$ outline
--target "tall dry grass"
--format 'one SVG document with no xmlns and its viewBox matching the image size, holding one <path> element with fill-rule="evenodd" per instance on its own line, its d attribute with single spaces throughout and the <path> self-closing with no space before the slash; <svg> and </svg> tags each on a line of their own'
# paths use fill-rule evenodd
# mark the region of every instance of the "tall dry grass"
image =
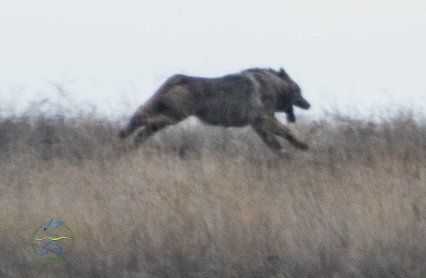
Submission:
<svg viewBox="0 0 426 278">
<path fill-rule="evenodd" d="M 306 154 L 289 148 L 292 157 L 288 160 L 279 159 L 248 129 L 208 128 L 200 124 L 192 125 L 188 123 L 165 130 L 137 150 L 131 150 L 129 141 L 119 141 L 116 137 L 119 127 L 117 122 L 86 116 L 70 118 L 36 115 L 0 119 L 0 277 L 293 277 L 426 277 L 426 122 L 424 117 L 402 112 L 398 116 L 359 120 L 338 115 L 294 125 L 295 132 L 309 141 L 312 149 Z M 62 265 L 51 266 L 42 264 L 30 245 L 32 231 L 48 217 L 63 219 L 74 232 L 76 244 L 72 253 Z"/>
</svg>

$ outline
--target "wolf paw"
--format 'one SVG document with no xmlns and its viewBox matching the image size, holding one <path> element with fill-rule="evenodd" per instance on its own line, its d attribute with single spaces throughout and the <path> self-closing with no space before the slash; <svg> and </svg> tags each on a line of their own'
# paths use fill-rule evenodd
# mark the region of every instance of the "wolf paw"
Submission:
<svg viewBox="0 0 426 278">
<path fill-rule="evenodd" d="M 310 150 L 309 149 L 309 145 L 305 143 L 298 143 L 296 147 L 301 150 L 304 151 Z"/>
</svg>

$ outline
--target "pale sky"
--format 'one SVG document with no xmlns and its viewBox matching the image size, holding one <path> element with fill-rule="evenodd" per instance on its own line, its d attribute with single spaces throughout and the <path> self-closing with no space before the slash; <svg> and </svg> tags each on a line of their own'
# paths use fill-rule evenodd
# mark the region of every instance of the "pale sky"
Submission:
<svg viewBox="0 0 426 278">
<path fill-rule="evenodd" d="M 401 102 L 406 106 L 425 109 L 426 102 L 426 0 L 369 0 L 275 1 L 217 0 L 213 1 L 191 0 L 168 1 L 118 0 L 0 0 L 0 109 L 18 110 L 26 108 L 29 101 L 48 97 L 55 100 L 59 97 L 52 84 L 59 84 L 65 89 L 71 107 L 94 105 L 104 114 L 128 114 L 151 95 L 168 76 L 176 73 L 212 77 L 237 72 L 250 67 L 283 67 L 302 88 L 304 96 L 313 104 L 313 110 L 306 112 L 298 112 L 312 115 L 337 103 L 349 111 L 353 108 L 369 110 L 376 104 L 391 106 Z"/>
</svg>

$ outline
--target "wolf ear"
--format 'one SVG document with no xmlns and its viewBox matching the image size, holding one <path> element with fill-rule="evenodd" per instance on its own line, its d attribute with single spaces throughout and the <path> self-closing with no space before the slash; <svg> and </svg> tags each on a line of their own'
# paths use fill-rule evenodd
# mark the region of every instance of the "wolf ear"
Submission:
<svg viewBox="0 0 426 278">
<path fill-rule="evenodd" d="M 282 67 L 281 67 L 278 73 L 278 76 L 284 79 L 287 79 L 289 76 L 288 75 Z"/>
</svg>

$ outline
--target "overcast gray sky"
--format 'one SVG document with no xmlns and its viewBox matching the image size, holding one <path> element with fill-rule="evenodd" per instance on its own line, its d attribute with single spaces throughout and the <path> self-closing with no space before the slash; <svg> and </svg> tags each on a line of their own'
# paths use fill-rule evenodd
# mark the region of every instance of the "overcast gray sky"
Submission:
<svg viewBox="0 0 426 278">
<path fill-rule="evenodd" d="M 218 0 L 212 1 L 190 0 L 169 1 L 115 0 L 0 0 L 0 108 L 7 106 L 22 110 L 30 99 L 55 96 L 53 83 L 62 85 L 72 102 L 77 106 L 84 102 L 96 105 L 103 113 L 122 113 L 127 108 L 133 109 L 149 97 L 169 75 L 177 73 L 212 77 L 236 72 L 249 67 L 283 67 L 300 84 L 307 99 L 311 100 L 314 109 L 308 113 L 315 113 L 330 105 L 341 104 L 349 109 L 353 105 L 362 109 L 370 109 L 373 103 L 387 105 L 398 103 L 418 108 L 426 106 L 426 0 L 376 0 L 268 1 Z"/>
</svg>

